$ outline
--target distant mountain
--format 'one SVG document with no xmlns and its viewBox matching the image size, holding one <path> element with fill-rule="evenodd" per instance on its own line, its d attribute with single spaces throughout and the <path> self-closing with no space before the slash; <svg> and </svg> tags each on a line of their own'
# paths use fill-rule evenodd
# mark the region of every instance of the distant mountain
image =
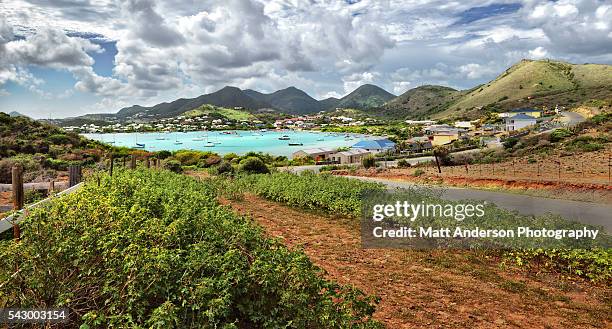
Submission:
<svg viewBox="0 0 612 329">
<path fill-rule="evenodd" d="M 366 84 L 359 87 L 349 94 L 340 99 L 340 100 L 336 107 L 345 108 L 365 109 L 376 108 L 395 98 L 396 96 L 375 85 L 370 84 Z"/>
<path fill-rule="evenodd" d="M 333 97 L 329 97 L 318 102 L 320 103 L 322 108 L 327 110 L 331 110 L 335 109 L 340 102 L 340 99 Z"/>
<path fill-rule="evenodd" d="M 461 92 L 449 87 L 432 85 L 424 85 L 409 90 L 397 97 L 386 103 L 382 108 L 376 111 L 385 116 L 399 119 L 410 118 L 425 118 L 442 110 L 446 109 L 448 103 L 461 96 Z"/>
<path fill-rule="evenodd" d="M 183 113 L 200 107 L 207 104 L 223 107 L 231 108 L 236 107 L 242 107 L 249 110 L 255 110 L 263 108 L 270 107 L 270 104 L 255 99 L 249 96 L 238 88 L 227 86 L 220 90 L 210 94 L 206 94 L 195 98 L 188 99 L 182 98 L 169 103 L 161 103 L 151 107 L 145 107 L 137 105 L 130 107 L 121 109 L 116 115 L 121 119 L 129 117 L 153 118 L 156 117 L 170 117 L 179 115 Z"/>
<path fill-rule="evenodd" d="M 20 113 L 16 111 L 12 111 L 6 114 L 10 115 L 8 116 L 15 117 L 27 117 L 27 116 Z"/>
<path fill-rule="evenodd" d="M 308 114 L 315 113 L 322 110 L 323 108 L 320 103 L 305 92 L 294 87 L 288 87 L 290 88 L 283 89 L 270 94 L 264 94 L 250 89 L 242 91 L 247 95 L 256 100 L 270 104 L 274 108 L 278 109 L 282 112 L 292 114 Z"/>
</svg>

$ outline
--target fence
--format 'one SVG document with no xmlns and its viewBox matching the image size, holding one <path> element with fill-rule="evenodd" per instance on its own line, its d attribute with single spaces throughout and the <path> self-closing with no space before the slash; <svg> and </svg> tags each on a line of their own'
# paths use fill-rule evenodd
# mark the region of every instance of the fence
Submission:
<svg viewBox="0 0 612 329">
<path fill-rule="evenodd" d="M 469 164 L 441 167 L 441 174 L 434 163 L 427 164 L 424 169 L 428 173 L 442 177 L 485 179 L 517 180 L 535 182 L 544 182 L 594 184 L 612 184 L 612 155 L 608 152 L 598 152 L 593 154 L 585 153 L 578 156 L 549 158 L 547 160 L 519 159 L 498 163 L 476 164 Z"/>
<path fill-rule="evenodd" d="M 0 205 L 0 212 L 12 210 L 16 212 L 7 217 L 0 220 L 0 234 L 12 228 L 14 238 L 18 240 L 20 237 L 20 230 L 19 223 L 27 213 L 29 209 L 35 208 L 47 203 L 57 196 L 74 192 L 81 186 L 82 176 L 82 169 L 81 165 L 71 165 L 69 168 L 69 180 L 66 182 L 60 182 L 52 181 L 41 183 L 23 183 L 23 168 L 20 166 L 13 166 L 11 174 L 12 184 L 0 184 L 0 192 L 12 191 L 12 206 Z M 28 189 L 46 190 L 47 198 L 24 208 L 25 202 L 25 195 L 24 191 Z M 128 157 L 122 157 L 121 162 L 123 166 L 134 170 L 137 166 L 137 156 L 131 155 L 127 164 Z M 142 164 L 147 168 L 159 168 L 161 162 L 156 158 L 145 157 Z M 109 158 L 108 168 L 109 174 L 112 177 L 115 165 L 118 160 L 111 154 Z M 58 194 L 52 194 L 56 191 L 60 191 Z"/>
</svg>

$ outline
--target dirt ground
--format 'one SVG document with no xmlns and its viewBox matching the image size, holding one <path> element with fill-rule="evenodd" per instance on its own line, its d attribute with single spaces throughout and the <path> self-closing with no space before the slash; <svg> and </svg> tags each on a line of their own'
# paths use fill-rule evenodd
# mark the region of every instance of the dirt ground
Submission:
<svg viewBox="0 0 612 329">
<path fill-rule="evenodd" d="M 249 216 L 262 226 L 270 236 L 278 237 L 291 248 L 302 248 L 314 263 L 325 270 L 330 278 L 342 284 L 351 284 L 368 293 L 382 297 L 374 317 L 390 328 L 588 328 L 593 327 L 610 328 L 612 317 L 610 310 L 612 306 L 610 287 L 561 278 L 555 275 L 530 273 L 507 266 L 501 266 L 498 258 L 465 251 L 443 251 L 379 250 L 361 248 L 358 221 L 306 212 L 248 195 L 243 200 L 228 202 L 237 212 Z"/>
<path fill-rule="evenodd" d="M 524 193 L 539 196 L 573 200 L 612 204 L 612 186 L 609 180 L 609 164 L 611 153 L 607 151 L 578 154 L 564 157 L 557 156 L 547 157 L 534 162 L 525 157 L 501 163 L 489 164 L 479 164 L 455 166 L 441 166 L 441 174 L 433 164 L 404 168 L 362 169 L 351 173 L 342 170 L 332 172 L 338 175 L 353 175 L 371 177 L 377 177 L 395 180 L 411 181 L 416 183 L 503 190 L 510 192 Z M 416 175 L 417 170 L 422 173 Z"/>
</svg>

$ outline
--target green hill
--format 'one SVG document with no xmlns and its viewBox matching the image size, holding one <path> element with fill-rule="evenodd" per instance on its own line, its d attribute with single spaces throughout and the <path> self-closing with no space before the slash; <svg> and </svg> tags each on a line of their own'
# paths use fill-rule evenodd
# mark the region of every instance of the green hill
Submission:
<svg viewBox="0 0 612 329">
<path fill-rule="evenodd" d="M 434 114 L 433 118 L 456 117 L 474 117 L 482 114 L 482 108 L 487 107 L 499 110 L 505 110 L 518 107 L 563 106 L 575 106 L 592 99 L 610 99 L 612 95 L 612 66 L 608 65 L 588 64 L 581 65 L 555 61 L 543 60 L 539 61 L 523 60 L 508 69 L 494 80 L 488 83 L 464 92 L 462 96 L 453 101 L 442 111 Z"/>
<path fill-rule="evenodd" d="M 271 106 L 267 103 L 256 100 L 246 94 L 238 88 L 227 86 L 213 93 L 205 94 L 195 98 L 189 99 L 182 98 L 169 103 L 165 102 L 151 107 L 145 107 L 137 105 L 130 107 L 121 109 L 117 114 L 117 118 L 124 119 L 129 117 L 138 118 L 154 118 L 173 117 L 207 104 L 227 108 L 240 107 L 251 110 L 255 110 Z"/>
<path fill-rule="evenodd" d="M 265 94 L 252 90 L 244 90 L 243 92 L 247 95 L 256 100 L 270 104 L 273 107 L 285 113 L 296 114 L 306 114 L 315 113 L 323 109 L 322 105 L 316 100 L 300 89 L 293 87 L 288 87 L 290 88 L 282 89 L 270 94 Z"/>
<path fill-rule="evenodd" d="M 341 98 L 339 102 L 335 107 L 344 108 L 369 109 L 383 106 L 388 101 L 396 97 L 396 96 L 375 85 L 366 84 L 361 86 L 349 94 L 342 98 Z"/>
<path fill-rule="evenodd" d="M 190 117 L 194 117 L 204 115 L 208 115 L 214 117 L 224 117 L 228 119 L 236 120 L 240 121 L 245 120 L 252 120 L 256 118 L 254 115 L 244 110 L 239 110 L 220 107 L 215 106 L 206 104 L 199 107 L 193 110 L 188 111 L 184 113 L 185 116 Z"/>
<path fill-rule="evenodd" d="M 425 85 L 408 90 L 403 94 L 388 102 L 382 108 L 375 111 L 375 113 L 387 117 L 392 117 L 397 119 L 410 118 L 423 118 L 442 110 L 446 109 L 447 104 L 461 97 L 462 93 L 452 88 L 448 87 L 432 85 Z"/>
</svg>

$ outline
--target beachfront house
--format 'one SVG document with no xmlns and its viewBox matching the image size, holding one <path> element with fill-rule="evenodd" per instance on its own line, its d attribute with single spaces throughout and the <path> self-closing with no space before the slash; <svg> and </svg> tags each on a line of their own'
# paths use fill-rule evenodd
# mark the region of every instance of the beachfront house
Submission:
<svg viewBox="0 0 612 329">
<path fill-rule="evenodd" d="M 506 131 L 514 131 L 531 126 L 536 125 L 537 121 L 534 117 L 521 113 L 505 119 Z"/>
<path fill-rule="evenodd" d="M 292 155 L 293 159 L 310 157 L 311 158 L 318 162 L 321 161 L 328 161 L 331 155 L 337 152 L 336 149 L 323 147 L 322 148 L 318 148 L 306 149 L 295 152 Z"/>
<path fill-rule="evenodd" d="M 331 155 L 330 158 L 333 163 L 342 164 L 349 164 L 360 163 L 364 158 L 372 153 L 372 152 L 359 148 L 355 148 L 345 151 L 341 151 Z"/>
<path fill-rule="evenodd" d="M 353 149 L 361 149 L 365 150 L 374 154 L 388 152 L 395 152 L 396 144 L 392 141 L 388 139 L 379 139 L 377 140 L 364 140 L 357 143 L 352 146 Z"/>
</svg>

